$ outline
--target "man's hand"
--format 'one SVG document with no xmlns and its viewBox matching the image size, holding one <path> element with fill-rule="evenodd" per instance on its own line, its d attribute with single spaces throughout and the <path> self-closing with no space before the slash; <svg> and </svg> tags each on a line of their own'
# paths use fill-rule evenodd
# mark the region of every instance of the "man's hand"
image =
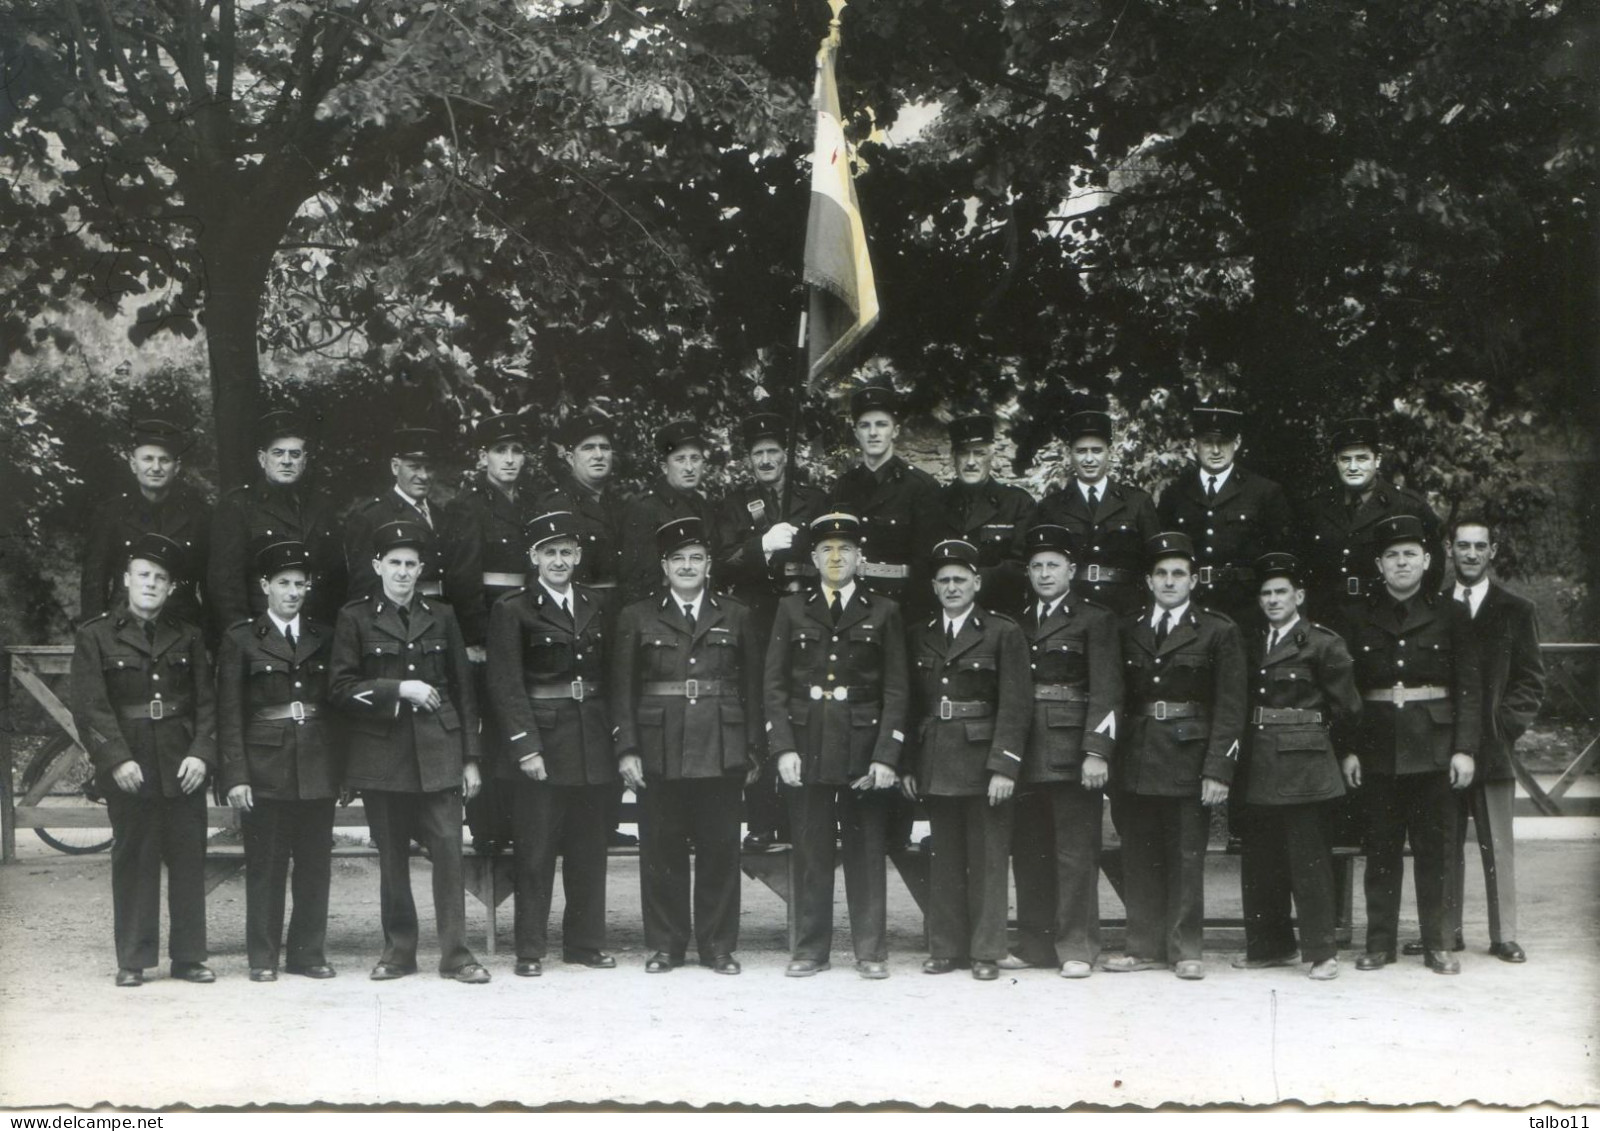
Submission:
<svg viewBox="0 0 1600 1131">
<path fill-rule="evenodd" d="M 470 663 L 479 664 L 485 663 L 487 659 L 487 653 L 486 646 L 482 645 L 469 645 L 465 647 L 466 655 Z"/>
<path fill-rule="evenodd" d="M 533 781 L 545 781 L 549 777 L 542 754 L 536 753 L 525 756 L 518 761 L 522 773 Z"/>
<path fill-rule="evenodd" d="M 801 785 L 802 761 L 797 751 L 788 751 L 779 755 L 777 765 L 777 772 L 780 782 L 787 786 L 797 786 Z"/>
<path fill-rule="evenodd" d="M 1090 753 L 1085 756 L 1081 771 L 1081 785 L 1087 789 L 1103 789 L 1107 783 L 1109 775 L 1108 763 L 1105 758 L 1098 754 Z"/>
<path fill-rule="evenodd" d="M 1462 753 L 1457 753 L 1452 756 L 1450 763 L 1450 779 L 1452 788 L 1460 790 L 1468 788 L 1472 784 L 1475 774 L 1475 762 L 1472 756 Z"/>
<path fill-rule="evenodd" d="M 1227 800 L 1229 793 L 1229 786 L 1213 778 L 1203 777 L 1201 785 L 1201 799 L 1203 806 L 1213 807 Z"/>
<path fill-rule="evenodd" d="M 178 767 L 178 783 L 182 792 L 187 795 L 194 792 L 204 784 L 208 770 L 206 763 L 199 758 L 191 755 L 184 758 Z"/>
<path fill-rule="evenodd" d="M 899 784 L 902 794 L 909 800 L 914 802 L 918 800 L 917 784 L 914 774 L 906 774 L 901 776 Z"/>
<path fill-rule="evenodd" d="M 473 759 L 464 762 L 462 773 L 462 791 L 464 799 L 469 801 L 476 797 L 480 791 L 482 784 L 482 777 L 477 761 Z"/>
<path fill-rule="evenodd" d="M 1015 785 L 1013 780 L 999 773 L 992 773 L 989 780 L 987 792 L 988 802 L 991 806 L 996 806 L 1008 800 L 1013 796 Z"/>
<path fill-rule="evenodd" d="M 897 775 L 893 768 L 884 763 L 873 761 L 869 766 L 867 773 L 852 783 L 852 789 L 861 790 L 892 789 L 896 783 Z"/>
<path fill-rule="evenodd" d="M 246 813 L 250 812 L 253 807 L 253 794 L 250 784 L 241 784 L 233 787 L 228 791 L 227 800 L 231 807 Z"/>
<path fill-rule="evenodd" d="M 1353 790 L 1360 787 L 1362 779 L 1361 770 L 1359 759 L 1355 754 L 1347 754 L 1342 761 L 1341 768 L 1347 786 Z"/>
<path fill-rule="evenodd" d="M 642 767 L 642 761 L 638 755 L 628 754 L 622 756 L 619 760 L 619 773 L 627 787 L 637 793 L 646 788 Z"/>
<path fill-rule="evenodd" d="M 762 766 L 760 758 L 753 752 L 748 752 L 747 757 L 748 767 L 743 781 L 746 788 L 755 785 L 761 776 Z"/>
<path fill-rule="evenodd" d="M 765 555 L 769 557 L 776 552 L 790 549 L 797 533 L 797 526 L 787 522 L 781 522 L 773 525 L 761 538 L 761 547 Z"/>
<path fill-rule="evenodd" d="M 132 760 L 127 760 L 117 765 L 112 772 L 113 781 L 123 792 L 131 794 L 136 793 L 142 786 L 144 779 L 142 770 L 137 763 Z"/>
<path fill-rule="evenodd" d="M 415 707 L 430 712 L 436 710 L 442 702 L 440 695 L 430 684 L 420 680 L 406 680 L 401 682 L 399 689 L 400 697 Z"/>
</svg>

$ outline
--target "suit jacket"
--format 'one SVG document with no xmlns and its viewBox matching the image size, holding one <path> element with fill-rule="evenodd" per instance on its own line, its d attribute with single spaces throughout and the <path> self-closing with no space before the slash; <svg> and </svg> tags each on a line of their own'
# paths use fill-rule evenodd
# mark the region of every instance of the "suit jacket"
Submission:
<svg viewBox="0 0 1600 1131">
<path fill-rule="evenodd" d="M 683 491 L 671 486 L 662 477 L 651 490 L 629 502 L 625 509 L 626 523 L 622 549 L 624 600 L 631 602 L 662 595 L 668 588 L 661 567 L 654 536 L 660 526 L 675 519 L 698 516 L 704 522 L 708 549 L 714 557 L 720 538 L 716 502 L 697 491 Z M 722 580 L 714 574 L 709 583 L 720 588 Z"/>
<path fill-rule="evenodd" d="M 1090 753 L 1112 760 L 1123 702 L 1122 665 L 1117 617 L 1108 608 L 1068 593 L 1041 623 L 1037 618 L 1037 597 L 1019 619 L 1029 644 L 1033 685 L 1067 685 L 1083 697 L 1072 701 L 1035 699 L 1022 779 L 1031 782 L 1080 782 L 1083 757 Z"/>
<path fill-rule="evenodd" d="M 472 610 L 482 606 L 482 568 L 478 550 L 459 528 L 459 511 L 429 498 L 429 510 L 434 524 L 428 552 L 424 553 L 419 587 L 442 586 L 442 598 L 456 609 Z M 348 574 L 348 596 L 351 600 L 382 595 L 382 584 L 373 567 L 373 533 L 380 525 L 399 520 L 422 523 L 417 508 L 403 500 L 392 487 L 356 503 L 346 516 L 344 548 Z M 475 639 L 463 636 L 468 644 L 482 644 L 486 627 L 486 616 Z"/>
<path fill-rule="evenodd" d="M 532 575 L 524 529 L 526 522 L 544 512 L 534 509 L 534 492 L 527 482 L 519 483 L 515 500 L 508 497 L 479 474 L 449 504 L 451 536 L 461 540 L 462 570 L 476 572 L 480 586 L 477 602 L 453 604 L 467 644 L 483 643 L 487 640 L 490 611 L 497 600 L 527 584 L 537 584 Z"/>
<path fill-rule="evenodd" d="M 940 488 L 940 499 L 948 536 L 962 538 L 978 548 L 983 587 L 977 599 L 984 607 L 997 610 L 1013 608 L 1027 591 L 1023 536 L 1032 520 L 1036 505 L 1032 496 L 1021 488 L 1000 483 L 991 478 L 975 487 L 956 480 Z"/>
<path fill-rule="evenodd" d="M 1161 529 L 1189 534 L 1196 550 L 1196 568 L 1230 566 L 1246 570 L 1202 584 L 1197 578 L 1195 597 L 1201 604 L 1224 611 L 1240 625 L 1254 624 L 1258 617 L 1253 562 L 1265 553 L 1291 549 L 1291 512 L 1283 489 L 1275 482 L 1236 464 L 1213 500 L 1206 499 L 1203 468 L 1191 466 L 1162 492 L 1157 509 Z"/>
<path fill-rule="evenodd" d="M 1319 615 L 1331 615 L 1331 610 L 1349 603 L 1349 599 L 1383 591 L 1376 564 L 1377 552 L 1373 541 L 1376 524 L 1391 515 L 1410 514 L 1420 519 L 1428 539 L 1427 549 L 1435 558 L 1423 585 L 1431 590 L 1440 586 L 1442 520 L 1421 495 L 1378 478 L 1352 516 L 1343 484 L 1335 484 L 1313 495 L 1301 513 L 1309 535 L 1300 552 L 1309 574 L 1308 589 L 1322 599 Z M 1333 622 L 1348 638 L 1347 625 Z"/>
<path fill-rule="evenodd" d="M 1246 673 L 1243 643 L 1235 623 L 1225 615 L 1191 605 L 1181 620 L 1170 628 L 1166 639 L 1157 645 L 1149 608 L 1121 622 L 1127 724 L 1113 769 L 1112 784 L 1126 791 L 1148 796 L 1198 796 L 1202 777 L 1230 784 L 1236 770 L 1245 719 Z M 1203 713 L 1193 717 L 1160 719 L 1147 712 L 1158 703 L 1199 703 Z"/>
<path fill-rule="evenodd" d="M 1062 525 L 1078 538 L 1077 575 L 1072 587 L 1078 592 L 1127 616 L 1145 605 L 1147 595 L 1144 545 L 1161 532 L 1154 504 L 1144 490 L 1109 479 L 1093 516 L 1075 481 L 1043 498 L 1035 512 L 1033 523 Z M 1132 575 L 1124 581 L 1090 581 L 1088 575 L 1092 566 L 1123 570 Z"/>
<path fill-rule="evenodd" d="M 1515 743 L 1536 718 L 1544 698 L 1546 678 L 1539 646 L 1540 640 L 1536 609 L 1532 602 L 1506 588 L 1493 580 L 1471 623 L 1482 663 L 1484 720 L 1476 780 L 1513 780 L 1512 756 Z"/>
<path fill-rule="evenodd" d="M 491 610 L 487 672 L 491 709 L 487 714 L 507 752 L 495 771 L 504 778 L 521 778 L 520 759 L 536 753 L 543 756 L 550 784 L 569 786 L 610 783 L 617 779 L 617 765 L 606 698 L 607 656 L 610 635 L 609 592 L 573 585 L 568 593 L 570 614 L 565 614 L 537 580 L 532 587 L 503 597 Z M 569 689 L 581 679 L 583 698 L 531 698 L 534 688 Z"/>
<path fill-rule="evenodd" d="M 459 788 L 464 761 L 479 758 L 479 717 L 472 675 L 459 625 L 450 605 L 417 595 L 412 598 L 409 627 L 403 623 L 394 604 L 383 593 L 350 602 L 342 609 L 335 630 L 330 670 L 330 700 L 347 718 L 348 750 L 346 785 L 353 789 L 435 792 Z M 441 706 L 430 713 L 400 699 L 399 685 L 407 679 L 423 680 L 439 691 Z"/>
<path fill-rule="evenodd" d="M 583 555 L 573 579 L 585 585 L 610 588 L 619 585 L 623 575 L 622 549 L 628 528 L 627 501 L 613 490 L 605 490 L 598 496 L 579 485 L 569 475 L 563 484 L 539 496 L 532 511 L 535 516 L 556 511 L 572 512 L 579 534 Z M 654 532 L 634 532 L 639 536 Z M 614 604 L 611 612 L 621 611 Z"/>
<path fill-rule="evenodd" d="M 299 637 L 293 649 L 265 611 L 255 618 L 232 625 L 222 637 L 217 674 L 218 739 L 221 759 L 220 785 L 225 792 L 240 784 L 249 784 L 255 797 L 271 800 L 292 800 L 334 797 L 342 780 L 343 736 L 328 700 L 328 676 L 333 630 L 302 615 Z M 315 708 L 317 713 L 301 722 L 291 718 L 261 721 L 254 716 L 263 709 L 286 706 L 297 701 Z"/>
<path fill-rule="evenodd" d="M 150 503 L 136 486 L 118 492 L 95 507 L 87 529 L 80 581 L 80 624 L 108 610 L 119 616 L 127 601 L 122 585 L 128 550 L 141 534 L 154 532 L 166 535 L 184 547 L 186 560 L 165 608 L 170 615 L 200 626 L 209 623 L 202 618 L 207 596 L 203 590 L 209 552 L 211 507 L 187 482 L 175 482 L 161 503 Z"/>
<path fill-rule="evenodd" d="M 782 494 L 753 483 L 734 488 L 719 505 L 718 534 L 721 541 L 716 553 L 716 573 L 720 588 L 751 608 L 756 615 L 763 646 L 780 597 L 816 585 L 817 570 L 809 558 L 808 523 L 825 512 L 827 497 L 823 491 L 806 483 L 793 483 L 787 512 L 783 510 Z M 787 521 L 800 528 L 790 549 L 773 553 L 769 562 L 760 544 L 764 534 L 780 521 Z"/>
<path fill-rule="evenodd" d="M 750 628 L 748 610 L 740 603 L 707 591 L 692 631 L 671 593 L 638 601 L 624 608 L 618 619 L 610 665 L 608 689 L 618 757 L 633 754 L 641 758 L 646 779 L 709 778 L 744 769 L 762 759 L 761 659 Z M 644 691 L 645 683 L 690 681 L 721 682 L 724 693 L 690 699 L 684 694 L 654 694 Z"/>
<path fill-rule="evenodd" d="M 792 595 L 780 601 L 765 659 L 765 699 L 769 748 L 774 756 L 793 751 L 802 755 L 802 782 L 844 786 L 864 775 L 873 761 L 898 768 L 904 746 L 909 694 L 905 631 L 897 603 L 872 594 L 859 584 L 835 627 L 820 590 Z M 833 688 L 847 688 L 845 699 L 835 699 Z"/>
<path fill-rule="evenodd" d="M 214 768 L 217 760 L 215 743 L 216 715 L 211 666 L 199 628 L 163 609 L 157 618 L 154 645 L 147 640 L 140 620 L 125 608 L 93 618 L 76 630 L 70 673 L 72 717 L 104 789 L 118 788 L 109 782 L 110 771 L 128 759 L 137 763 L 145 776 L 140 795 L 176 797 L 183 794 L 176 777 L 184 758 L 194 756 Z M 164 703 L 162 720 L 123 718 L 123 709 L 144 708 L 157 701 Z"/>
<path fill-rule="evenodd" d="M 935 796 L 969 796 L 986 794 L 991 773 L 1015 779 L 1021 772 L 1032 714 L 1028 645 L 1020 627 L 1008 617 L 974 606 L 953 642 L 944 640 L 942 612 L 913 631 L 910 642 L 918 732 L 916 777 L 919 793 Z M 941 719 L 940 704 L 944 700 L 955 702 L 985 702 L 993 706 L 988 716 Z"/>
<path fill-rule="evenodd" d="M 304 541 L 310 553 L 312 580 L 302 614 L 331 625 L 346 598 L 347 579 L 340 524 L 334 506 L 327 497 L 303 482 L 286 487 L 262 481 L 227 492 L 218 503 L 211 518 L 207 597 L 216 624 L 224 629 L 241 620 L 264 613 L 268 605 L 254 569 L 254 553 L 269 543 L 286 540 Z"/>
<path fill-rule="evenodd" d="M 1469 616 L 1458 603 L 1426 590 L 1405 601 L 1405 620 L 1398 619 L 1394 600 L 1382 589 L 1351 609 L 1349 642 L 1355 662 L 1356 684 L 1362 693 L 1396 686 L 1444 686 L 1450 689 L 1450 698 L 1399 705 L 1380 701 L 1366 701 L 1353 743 L 1364 774 L 1411 774 L 1446 771 L 1453 753 L 1479 756 L 1483 718 L 1482 670 Z"/>
<path fill-rule="evenodd" d="M 944 524 L 937 481 L 895 454 L 874 472 L 858 462 L 835 481 L 829 500 L 830 508 L 854 515 L 862 521 L 861 554 L 866 563 L 908 567 L 906 579 L 858 575 L 856 584 L 900 603 L 907 617 L 933 605 L 928 557 L 936 542 L 953 535 Z"/>
<path fill-rule="evenodd" d="M 1278 805 L 1310 803 L 1343 796 L 1344 788 L 1333 735 L 1344 735 L 1351 721 L 1361 714 L 1362 703 L 1354 681 L 1354 662 L 1344 641 L 1330 629 L 1302 620 L 1267 654 L 1267 632 L 1249 634 L 1248 657 L 1251 674 L 1248 704 L 1252 715 L 1245 733 L 1245 760 L 1241 770 L 1243 800 L 1249 804 Z M 1322 714 L 1320 723 L 1265 723 L 1255 717 L 1255 708 L 1310 710 Z"/>
</svg>

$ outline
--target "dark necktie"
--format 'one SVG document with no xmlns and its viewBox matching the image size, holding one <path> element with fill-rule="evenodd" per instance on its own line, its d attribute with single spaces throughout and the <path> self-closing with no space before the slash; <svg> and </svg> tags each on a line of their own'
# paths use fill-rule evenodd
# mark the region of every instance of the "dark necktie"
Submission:
<svg viewBox="0 0 1600 1131">
<path fill-rule="evenodd" d="M 1462 586 L 1459 590 L 1458 602 L 1463 606 L 1470 618 L 1473 614 L 1470 592 L 1467 587 Z"/>
<path fill-rule="evenodd" d="M 829 603 L 830 620 L 833 625 L 837 626 L 842 614 L 842 601 L 838 590 L 830 590 Z"/>
<path fill-rule="evenodd" d="M 1091 517 L 1096 513 L 1099 501 L 1099 493 L 1097 487 L 1091 486 L 1088 490 L 1087 494 L 1088 502 L 1088 507 Z"/>
<path fill-rule="evenodd" d="M 154 621 L 144 621 L 142 628 L 148 647 L 152 654 L 155 652 L 156 628 Z"/>
<path fill-rule="evenodd" d="M 953 645 L 955 638 L 955 631 L 953 622 L 946 620 L 945 625 L 945 636 L 947 647 Z"/>
<path fill-rule="evenodd" d="M 1155 633 L 1155 638 L 1158 645 L 1164 642 L 1168 635 L 1170 625 L 1171 615 L 1170 610 L 1164 610 Z"/>
<path fill-rule="evenodd" d="M 409 629 L 410 624 L 410 611 L 408 606 L 401 605 L 396 607 L 398 614 L 403 626 Z"/>
<path fill-rule="evenodd" d="M 1359 492 L 1349 494 L 1347 502 L 1348 504 L 1348 513 L 1353 518 L 1359 510 L 1362 502 L 1362 498 Z"/>
<path fill-rule="evenodd" d="M 292 654 L 296 647 L 296 638 L 293 631 L 292 626 L 286 625 L 284 631 L 285 639 Z"/>
<path fill-rule="evenodd" d="M 429 507 L 426 499 L 420 499 L 415 505 L 422 519 L 431 530 L 434 526 Z"/>
<path fill-rule="evenodd" d="M 1208 502 L 1214 502 L 1217 494 L 1217 480 L 1216 476 L 1209 476 L 1206 497 Z"/>
<path fill-rule="evenodd" d="M 1269 655 L 1276 646 L 1279 638 L 1279 630 L 1272 628 L 1269 632 L 1269 637 L 1266 651 Z"/>
<path fill-rule="evenodd" d="M 696 618 L 694 612 L 694 608 L 692 603 L 685 603 L 682 607 L 685 618 L 691 632 L 693 632 L 696 626 Z"/>
</svg>

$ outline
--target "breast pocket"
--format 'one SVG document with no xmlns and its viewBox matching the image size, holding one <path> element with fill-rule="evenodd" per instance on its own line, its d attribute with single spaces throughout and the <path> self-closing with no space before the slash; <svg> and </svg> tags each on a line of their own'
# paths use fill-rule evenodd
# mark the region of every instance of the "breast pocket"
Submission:
<svg viewBox="0 0 1600 1131">
<path fill-rule="evenodd" d="M 850 664 L 854 670 L 879 670 L 882 662 L 882 639 L 881 630 L 871 626 L 858 626 L 847 631 L 846 644 Z"/>
</svg>

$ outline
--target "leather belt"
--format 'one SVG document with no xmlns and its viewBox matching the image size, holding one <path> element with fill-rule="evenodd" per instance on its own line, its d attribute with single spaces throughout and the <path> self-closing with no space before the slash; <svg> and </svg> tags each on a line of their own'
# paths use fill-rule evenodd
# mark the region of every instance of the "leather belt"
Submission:
<svg viewBox="0 0 1600 1131">
<path fill-rule="evenodd" d="M 1084 702 L 1088 701 L 1088 693 L 1082 689 L 1071 685 L 1063 684 L 1035 684 L 1033 689 L 1035 701 Z"/>
<path fill-rule="evenodd" d="M 494 572 L 484 572 L 482 576 L 482 582 L 485 586 L 509 588 L 515 588 L 524 587 L 526 583 L 526 573 Z"/>
<path fill-rule="evenodd" d="M 1449 700 L 1451 693 L 1449 688 L 1437 685 L 1425 685 L 1409 687 L 1401 683 L 1397 683 L 1392 687 L 1363 691 L 1362 696 L 1364 700 L 1374 702 L 1392 702 L 1399 708 L 1403 708 L 1407 702 L 1417 702 Z"/>
<path fill-rule="evenodd" d="M 720 679 L 691 679 L 683 681 L 645 681 L 641 687 L 641 694 L 652 696 L 679 696 L 692 700 L 704 697 L 736 697 L 740 691 L 734 682 Z"/>
<path fill-rule="evenodd" d="M 1350 597 L 1360 597 L 1370 589 L 1370 583 L 1359 576 L 1347 576 L 1344 580 L 1343 595 Z"/>
<path fill-rule="evenodd" d="M 415 588 L 415 592 L 420 595 L 438 598 L 443 597 L 443 581 L 433 580 L 435 581 L 419 582 Z"/>
<path fill-rule="evenodd" d="M 1255 725 L 1320 725 L 1324 719 L 1320 711 L 1301 709 L 1256 707 L 1250 714 L 1249 721 Z"/>
<path fill-rule="evenodd" d="M 827 688 L 817 685 L 812 685 L 804 698 L 798 696 L 794 697 L 797 702 L 830 700 L 840 702 L 877 702 L 882 698 L 880 689 L 872 687 L 850 686 L 838 686 Z"/>
<path fill-rule="evenodd" d="M 1139 714 L 1161 721 L 1176 719 L 1203 717 L 1205 713 L 1205 705 L 1197 702 L 1180 702 L 1156 701 L 1140 707 Z"/>
<path fill-rule="evenodd" d="M 524 690 L 529 699 L 550 700 L 569 700 L 581 702 L 588 698 L 598 698 L 603 696 L 603 687 L 595 684 L 587 684 L 581 678 L 565 683 L 536 684 Z"/>
<path fill-rule="evenodd" d="M 946 720 L 987 717 L 994 714 L 994 704 L 986 701 L 954 701 L 947 699 L 940 699 L 936 713 L 930 715 L 929 719 L 936 718 L 942 721 Z"/>
<path fill-rule="evenodd" d="M 1084 569 L 1082 580 L 1089 582 L 1118 583 L 1131 583 L 1137 581 L 1140 576 L 1137 572 L 1133 570 L 1104 566 L 1097 564 L 1088 564 Z"/>
<path fill-rule="evenodd" d="M 819 577 L 819 571 L 813 564 L 800 562 L 785 562 L 782 566 L 782 576 L 786 578 L 807 577 Z"/>
<path fill-rule="evenodd" d="M 261 708 L 255 711 L 253 717 L 255 721 L 273 721 L 291 719 L 300 723 L 319 714 L 318 704 L 295 701 L 290 703 Z"/>
<path fill-rule="evenodd" d="M 907 579 L 910 574 L 910 567 L 906 564 L 896 564 L 866 561 L 860 564 L 859 571 L 860 576 L 873 578 L 888 579 Z"/>
<path fill-rule="evenodd" d="M 619 583 L 614 580 L 593 580 L 582 582 L 586 587 L 594 589 L 613 589 L 617 588 Z"/>
<path fill-rule="evenodd" d="M 1198 567 L 1196 579 L 1200 585 L 1208 585 L 1219 584 L 1229 580 L 1247 583 L 1254 581 L 1256 576 L 1255 570 L 1251 567 L 1230 565 L 1220 566 L 1208 566 Z"/>
<path fill-rule="evenodd" d="M 145 703 L 129 706 L 119 706 L 118 713 L 120 718 L 131 720 L 140 720 L 147 719 L 154 721 L 185 715 L 189 709 L 187 704 L 153 699 Z"/>
</svg>

